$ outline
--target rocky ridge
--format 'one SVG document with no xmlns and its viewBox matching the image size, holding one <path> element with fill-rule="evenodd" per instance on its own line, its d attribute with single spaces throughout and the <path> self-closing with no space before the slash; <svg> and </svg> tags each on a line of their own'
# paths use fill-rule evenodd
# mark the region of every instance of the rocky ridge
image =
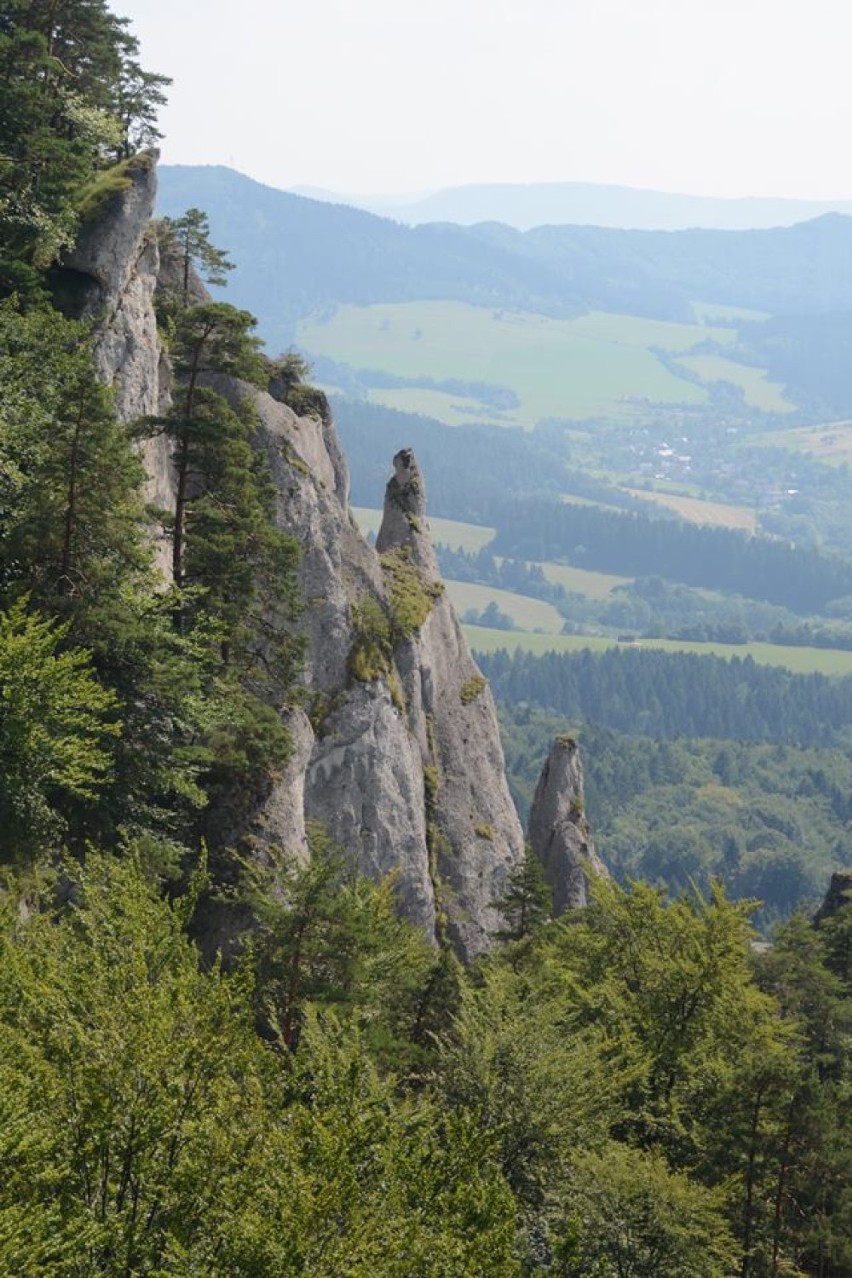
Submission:
<svg viewBox="0 0 852 1278">
<path fill-rule="evenodd" d="M 216 814 L 213 839 L 261 858 L 277 847 L 306 859 L 309 824 L 318 821 L 364 873 L 374 877 L 394 874 L 401 910 L 434 940 L 448 939 L 465 959 L 486 950 L 501 921 L 493 905 L 523 855 L 522 831 L 508 789 L 493 698 L 471 655 L 439 576 L 426 519 L 424 479 L 410 450 L 398 451 L 385 496 L 384 517 L 375 550 L 362 538 L 348 510 L 349 472 L 329 415 L 299 416 L 272 394 L 224 376 L 211 381 L 230 400 L 251 399 L 258 424 L 255 445 L 265 453 L 275 487 L 277 523 L 302 546 L 300 573 L 306 643 L 303 706 L 284 709 L 293 741 L 293 754 L 280 776 L 264 778 Z M 169 402 L 170 369 L 157 333 L 153 299 L 162 264 L 150 224 L 156 188 L 155 163 L 141 161 L 132 168 L 129 188 L 113 195 L 97 223 L 87 227 L 60 270 L 59 291 L 73 300 L 72 312 L 96 319 L 98 372 L 115 388 L 117 409 L 124 421 L 162 412 Z M 171 466 L 164 441 L 147 444 L 148 500 L 166 509 L 173 503 Z M 565 869 L 551 869 L 554 881 L 564 907 L 581 894 Z M 542 802 L 538 828 L 552 807 L 558 819 L 564 805 Z M 217 940 L 241 923 L 217 920 Z M 544 843 L 545 865 L 563 864 Z M 586 870 L 600 863 L 586 850 Z M 544 794 L 554 794 L 553 777 Z"/>
<path fill-rule="evenodd" d="M 608 871 L 596 852 L 589 824 L 585 814 L 583 774 L 579 748 L 575 738 L 557 737 L 541 772 L 530 811 L 529 828 L 530 845 L 543 867 L 546 880 L 552 891 L 554 915 L 558 916 L 570 909 L 585 907 L 589 880 L 598 877 L 608 877 Z"/>
</svg>

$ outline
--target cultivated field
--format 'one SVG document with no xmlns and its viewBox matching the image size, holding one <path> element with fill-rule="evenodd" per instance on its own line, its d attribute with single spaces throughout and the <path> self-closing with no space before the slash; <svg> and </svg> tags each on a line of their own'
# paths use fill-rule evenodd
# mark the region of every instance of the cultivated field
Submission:
<svg viewBox="0 0 852 1278">
<path fill-rule="evenodd" d="M 814 426 L 762 434 L 748 441 L 755 446 L 779 447 L 806 454 L 828 464 L 840 464 L 852 461 L 852 421 L 839 421 Z"/>
<path fill-rule="evenodd" d="M 510 638 L 516 633 L 542 631 L 542 637 L 557 635 L 565 622 L 553 605 L 543 601 L 489 586 L 447 580 L 445 584 L 449 596 L 460 618 L 468 609 L 474 609 L 480 613 L 493 602 L 502 613 L 509 616 L 519 628 L 518 632 L 499 632 Z"/>
<path fill-rule="evenodd" d="M 796 673 L 821 673 L 827 675 L 852 675 L 852 652 L 836 650 L 754 643 L 739 645 L 687 643 L 670 640 L 644 639 L 637 642 L 639 647 L 714 655 L 726 658 L 750 656 L 755 662 L 782 667 Z M 509 632 L 467 625 L 463 628 L 473 651 L 492 652 L 503 648 L 511 652 L 517 647 L 539 654 L 552 651 L 565 652 L 586 649 L 600 651 L 619 646 L 617 639 L 593 636 L 570 636 Z"/>
<path fill-rule="evenodd" d="M 703 525 L 712 525 L 754 532 L 757 525 L 756 513 L 747 507 L 709 501 L 662 492 L 630 488 L 623 490 L 637 498 L 661 505 L 676 512 L 683 518 L 693 523 Z"/>
<path fill-rule="evenodd" d="M 594 599 L 604 599 L 618 586 L 629 584 L 634 579 L 625 577 L 591 571 L 551 562 L 546 562 L 539 564 L 547 580 L 561 585 L 568 591 L 575 592 Z"/>
<path fill-rule="evenodd" d="M 452 424 L 475 419 L 528 427 L 545 417 L 630 419 L 653 402 L 703 404 L 709 399 L 704 387 L 675 376 L 657 358 L 654 347 L 682 356 L 698 343 L 710 340 L 726 345 L 736 339 L 735 329 L 697 324 L 680 324 L 595 311 L 572 320 L 558 320 L 530 313 L 495 310 L 449 301 L 341 306 L 329 321 L 303 321 L 298 328 L 298 346 L 309 354 L 323 355 L 358 369 L 376 369 L 407 378 L 457 379 L 510 388 L 519 397 L 519 408 L 496 411 L 468 396 L 418 388 L 374 389 L 371 398 L 394 407 L 430 413 Z"/>
<path fill-rule="evenodd" d="M 795 405 L 785 398 L 783 385 L 770 381 L 765 370 L 738 363 L 720 356 L 703 354 L 705 355 L 686 355 L 679 358 L 678 363 L 698 376 L 703 383 L 728 382 L 738 386 L 742 390 L 746 404 L 762 411 L 783 413 L 794 411 Z"/>
<path fill-rule="evenodd" d="M 426 388 L 392 388 L 388 389 L 373 389 L 368 392 L 368 401 L 400 411 L 419 414 L 433 418 L 451 426 L 483 423 L 517 428 L 519 423 L 514 412 L 499 411 L 475 398 Z"/>
<path fill-rule="evenodd" d="M 770 318 L 770 313 L 759 310 L 731 305 L 694 301 L 692 307 L 695 320 L 700 323 L 722 323 L 726 320 L 737 319 L 761 321 Z"/>
<path fill-rule="evenodd" d="M 453 549 L 462 549 L 468 552 L 477 552 L 490 542 L 494 536 L 496 529 L 453 520 L 429 517 L 427 522 L 434 543 L 445 545 Z M 382 510 L 360 507 L 351 507 L 352 513 L 361 532 L 366 536 L 370 531 L 377 535 L 382 519 Z"/>
</svg>

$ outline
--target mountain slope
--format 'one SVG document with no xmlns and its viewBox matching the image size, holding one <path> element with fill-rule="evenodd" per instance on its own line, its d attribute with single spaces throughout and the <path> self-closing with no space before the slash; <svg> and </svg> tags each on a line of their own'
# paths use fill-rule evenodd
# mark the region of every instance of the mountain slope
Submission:
<svg viewBox="0 0 852 1278">
<path fill-rule="evenodd" d="M 322 203 L 269 188 L 224 167 L 163 167 L 159 211 L 172 216 L 195 204 L 208 212 L 213 236 L 241 264 L 230 282 L 229 298 L 258 314 L 261 333 L 274 349 L 291 343 L 297 319 L 345 303 L 446 299 L 566 317 L 594 309 L 679 321 L 692 318 L 691 301 L 699 299 L 774 313 L 803 314 L 843 310 L 852 294 L 852 219 L 833 214 L 802 225 L 766 231 L 629 231 L 592 227 L 545 227 L 525 234 L 495 223 L 468 228 L 443 224 L 409 228 L 350 207 Z"/>
</svg>

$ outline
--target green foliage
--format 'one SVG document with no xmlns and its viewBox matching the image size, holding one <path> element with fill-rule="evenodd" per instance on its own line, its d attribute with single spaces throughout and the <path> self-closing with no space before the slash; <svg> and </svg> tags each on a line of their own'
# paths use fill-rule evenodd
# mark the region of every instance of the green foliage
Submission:
<svg viewBox="0 0 852 1278">
<path fill-rule="evenodd" d="M 381 557 L 382 568 L 388 588 L 389 607 L 392 641 L 394 645 L 408 638 L 424 624 L 431 610 L 433 600 L 436 596 L 435 583 L 426 583 L 420 570 L 412 558 L 411 547 L 401 546 L 386 552 Z"/>
<path fill-rule="evenodd" d="M 91 800 L 108 780 L 111 767 L 111 740 L 118 732 L 115 695 L 97 682 L 85 650 L 60 651 L 68 629 L 27 613 L 21 600 L 0 617 L 0 852 L 4 859 L 30 854 L 63 830 L 57 805 L 64 798 Z"/>
<path fill-rule="evenodd" d="M 288 390 L 284 401 L 299 417 L 314 417 L 326 423 L 332 419 L 326 395 L 323 391 L 312 386 L 300 384 L 294 384 Z"/>
<path fill-rule="evenodd" d="M 172 351 L 178 381 L 173 408 L 166 417 L 144 425 L 144 432 L 162 432 L 172 443 L 176 482 L 175 512 L 163 521 L 172 543 L 172 571 L 176 589 L 174 619 L 179 635 L 198 629 L 216 646 L 217 660 L 210 689 L 210 713 L 205 741 L 210 757 L 207 782 L 217 791 L 281 767 L 287 757 L 289 738 L 278 714 L 299 669 L 303 645 L 293 628 L 300 608 L 296 583 L 298 546 L 274 525 L 274 493 L 264 457 L 251 446 L 256 423 L 249 399 L 238 399 L 234 406 L 202 381 L 211 374 L 260 380 L 262 372 L 251 316 L 221 302 L 183 308 L 176 315 Z"/>
<path fill-rule="evenodd" d="M 79 194 L 77 202 L 77 212 L 82 222 L 95 221 L 105 210 L 114 195 L 132 187 L 133 173 L 151 167 L 152 157 L 148 154 L 124 159 L 107 169 L 99 171 Z"/>
<path fill-rule="evenodd" d="M 552 908 L 552 893 L 545 879 L 542 866 L 529 844 L 525 844 L 523 860 L 518 866 L 508 872 L 505 889 L 493 904 L 504 918 L 505 926 L 497 935 L 503 940 L 520 941 L 531 936 L 550 916 Z M 487 838 L 493 833 L 489 825 Z M 479 826 L 474 830 L 479 835 Z"/>
<path fill-rule="evenodd" d="M 192 268 L 198 269 L 207 283 L 220 286 L 225 284 L 227 272 L 233 269 L 233 263 L 229 260 L 226 252 L 217 248 L 211 243 L 208 217 L 202 210 L 193 207 L 177 218 L 163 218 L 158 225 L 161 240 L 165 251 L 176 259 L 179 267 L 180 287 L 179 300 L 184 308 L 189 304 L 190 281 Z"/>
<path fill-rule="evenodd" d="M 0 303 L 0 455 L 3 477 L 0 483 L 0 589 L 12 596 L 26 591 L 36 603 L 78 616 L 115 598 L 125 580 L 146 570 L 150 556 L 143 542 L 142 508 L 138 492 L 143 472 L 123 428 L 116 422 L 108 392 L 94 377 L 89 330 L 48 311 L 20 315 L 13 300 Z"/>
<path fill-rule="evenodd" d="M 850 1272 L 848 1095 L 850 1002 L 843 978 L 832 970 L 832 933 L 796 922 L 760 962 L 755 985 L 744 913 L 717 896 L 668 904 L 648 889 L 604 885 L 592 907 L 482 961 L 469 975 L 394 915 L 392 885 L 360 881 L 327 842 L 315 836 L 311 862 L 302 866 L 276 856 L 242 880 L 258 926 L 243 963 L 227 977 L 217 964 L 203 971 L 184 930 L 206 878 L 199 870 L 189 896 L 167 905 L 152 888 L 135 853 L 120 861 L 90 853 L 85 866 L 7 883 L 0 916 L 0 1270 L 25 1276 L 118 1275 L 133 1270 L 215 1278 L 353 1274 L 363 1278 L 546 1278 L 602 1278 L 617 1274 L 763 1278 L 787 1272 L 844 1278 Z"/>
<path fill-rule="evenodd" d="M 844 863 L 847 829 L 852 807 L 847 750 L 815 749 L 792 745 L 692 739 L 664 740 L 617 732 L 586 724 L 581 728 L 587 813 L 602 859 L 619 879 L 641 878 L 677 894 L 694 882 L 706 891 L 712 877 L 720 878 L 733 896 L 761 900 L 756 920 L 763 931 L 804 901 L 818 903 L 832 870 Z M 502 707 L 501 712 L 510 788 L 523 815 L 527 810 L 553 736 L 565 729 L 565 719 L 524 707 Z M 712 692 L 692 683 L 691 697 L 712 704 Z M 797 685 L 797 702 L 804 709 L 810 684 Z"/>
<path fill-rule="evenodd" d="M 373 595 L 365 594 L 351 607 L 351 618 L 354 635 L 353 645 L 349 655 L 349 672 L 354 679 L 365 682 L 373 681 L 388 674 L 392 655 L 392 634 L 391 625 L 381 604 Z"/>
<path fill-rule="evenodd" d="M 60 249 L 72 242 L 77 231 L 80 201 L 86 202 L 98 181 L 97 174 L 114 159 L 123 160 L 160 137 L 155 126 L 156 108 L 163 103 L 166 78 L 143 71 L 137 62 L 138 42 L 127 32 L 127 20 L 116 17 L 102 0 L 67 0 L 63 3 L 30 5 L 22 0 L 12 0 L 6 7 L 0 38 L 0 59 L 4 68 L 0 91 L 0 119 L 3 123 L 0 141 L 0 241 L 4 245 L 0 265 L 0 291 L 7 292 L 17 273 L 15 263 L 23 260 L 41 269 L 51 264 Z"/>
<path fill-rule="evenodd" d="M 272 393 L 278 398 L 286 398 L 287 392 L 306 381 L 311 371 L 311 366 L 307 360 L 292 348 L 276 358 L 269 360 L 268 368 Z"/>
<path fill-rule="evenodd" d="M 76 905 L 56 918 L 50 908 L 32 913 L 24 928 L 4 928 L 0 1014 L 4 1027 L 2 1060 L 3 1096 L 18 1088 L 33 1140 L 15 1151 L 14 1172 L 0 1191 L 0 1212 L 6 1213 L 24 1194 L 35 1210 L 34 1232 L 58 1274 L 85 1273 L 109 1275 L 155 1268 L 188 1274 L 178 1258 L 197 1246 L 202 1252 L 235 1246 L 240 1232 L 234 1210 L 248 1205 L 248 1175 L 263 1159 L 264 1060 L 241 1008 L 239 987 L 216 972 L 201 974 L 194 951 L 182 933 L 181 916 L 155 900 L 131 859 L 123 864 L 92 857 L 84 870 L 74 869 Z M 21 1240 L 3 1232 L 3 1270 L 14 1273 Z M 15 1130 L 4 1123 L 1 1136 L 8 1154 Z"/>
<path fill-rule="evenodd" d="M 662 1156 L 611 1143 L 598 1152 L 586 1152 L 576 1161 L 576 1196 L 571 1205 L 580 1223 L 576 1240 L 566 1248 L 568 1261 L 575 1258 L 576 1267 L 569 1271 L 581 1275 L 614 1274 L 640 1278 L 724 1278 L 732 1272 L 738 1259 L 735 1243 L 723 1218 L 723 1194 L 706 1190 L 682 1174 L 672 1172 Z"/>
<path fill-rule="evenodd" d="M 481 695 L 487 685 L 487 681 L 484 676 L 478 674 L 470 677 L 461 688 L 460 695 L 460 699 L 464 705 L 469 704 Z"/>
<path fill-rule="evenodd" d="M 434 957 L 420 931 L 398 918 L 392 878 L 377 886 L 354 873 L 342 852 L 332 845 L 320 829 L 310 831 L 310 860 L 304 865 L 279 853 L 268 868 L 245 864 L 242 891 L 259 923 L 251 946 L 257 977 L 258 1012 L 281 1045 L 293 1051 L 299 1041 L 309 1004 L 335 1009 L 339 1018 L 362 1023 L 365 1039 L 385 1064 L 401 1065 L 406 1059 L 409 1038 L 425 988 L 431 980 Z"/>
<path fill-rule="evenodd" d="M 262 1278 L 331 1277 L 342 1272 L 363 1278 L 458 1278 L 515 1278 L 512 1200 L 492 1156 L 493 1139 L 464 1113 L 445 1113 L 427 1096 L 405 1099 L 379 1074 L 354 1023 L 343 1029 L 332 1013 L 306 1009 L 298 1055 L 278 1055 L 255 1036 L 250 1019 L 251 983 L 246 972 L 224 976 L 218 966 L 204 972 L 182 928 L 193 901 L 178 901 L 172 909 L 152 892 L 132 856 L 122 863 L 93 855 L 73 872 L 73 906 L 30 893 L 26 919 L 17 918 L 14 897 L 4 912 L 0 951 L 0 1144 L 5 1168 L 0 1189 L 0 1268 L 5 1274 L 110 1277 L 136 1272 L 227 1278 L 242 1272 Z M 407 970 L 401 957 L 392 972 L 382 959 L 391 919 L 385 914 L 383 942 L 373 947 L 373 978 L 388 983 Z M 315 893 L 301 891 L 302 917 Z"/>
</svg>

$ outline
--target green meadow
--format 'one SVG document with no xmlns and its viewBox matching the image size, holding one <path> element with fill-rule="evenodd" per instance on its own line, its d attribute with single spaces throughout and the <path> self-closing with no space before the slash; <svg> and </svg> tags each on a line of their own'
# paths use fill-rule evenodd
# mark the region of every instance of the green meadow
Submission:
<svg viewBox="0 0 852 1278">
<path fill-rule="evenodd" d="M 476 525 L 449 519 L 437 518 L 429 516 L 428 523 L 433 542 L 469 552 L 477 552 L 490 542 L 495 534 L 495 528 Z M 371 532 L 377 535 L 382 519 L 382 510 L 362 507 L 351 507 L 351 511 L 360 530 L 364 536 Z"/>
<path fill-rule="evenodd" d="M 539 565 L 548 581 L 561 585 L 568 591 L 584 595 L 593 599 L 602 599 L 607 597 L 616 587 L 629 584 L 632 578 L 592 571 L 552 562 L 544 562 Z"/>
<path fill-rule="evenodd" d="M 755 662 L 782 667 L 794 673 L 819 673 L 830 675 L 852 675 L 852 652 L 848 651 L 756 643 L 737 645 L 713 643 L 690 643 L 671 640 L 641 639 L 636 646 L 675 652 L 689 652 L 701 655 L 714 655 L 725 658 L 750 656 Z M 620 646 L 617 639 L 607 637 L 524 633 L 520 631 L 510 632 L 476 626 L 464 625 L 463 629 L 474 652 L 491 652 L 506 648 L 510 652 L 518 648 L 538 654 L 549 652 L 569 652 L 587 649 L 598 651 Z"/>
<path fill-rule="evenodd" d="M 427 412 L 451 424 L 477 419 L 530 428 L 543 417 L 630 419 L 653 402 L 696 405 L 708 402 L 707 388 L 669 372 L 654 352 L 656 347 L 679 357 L 708 339 L 726 346 L 736 341 L 736 330 L 720 326 L 669 322 L 594 311 L 573 319 L 555 319 L 532 313 L 496 310 L 446 300 L 365 306 L 341 306 L 329 320 L 305 320 L 298 326 L 298 346 L 309 354 L 326 356 L 357 369 L 381 370 L 402 378 L 454 379 L 507 387 L 516 393 L 520 407 L 497 411 L 478 401 L 472 392 L 460 395 L 427 388 L 372 389 L 369 398 L 399 409 Z M 753 377 L 754 370 L 745 370 L 744 376 Z"/>
<path fill-rule="evenodd" d="M 682 355 L 677 362 L 700 378 L 703 383 L 726 382 L 734 384 L 742 390 L 746 404 L 762 411 L 783 413 L 795 411 L 795 405 L 785 398 L 783 386 L 769 380 L 765 370 L 733 361 L 717 355 Z"/>
<path fill-rule="evenodd" d="M 564 620 L 552 604 L 491 586 L 448 580 L 444 583 L 459 618 L 470 608 L 480 613 L 493 602 L 502 613 L 509 616 L 521 632 L 545 632 L 542 636 L 559 634 L 564 624 Z"/>
</svg>

